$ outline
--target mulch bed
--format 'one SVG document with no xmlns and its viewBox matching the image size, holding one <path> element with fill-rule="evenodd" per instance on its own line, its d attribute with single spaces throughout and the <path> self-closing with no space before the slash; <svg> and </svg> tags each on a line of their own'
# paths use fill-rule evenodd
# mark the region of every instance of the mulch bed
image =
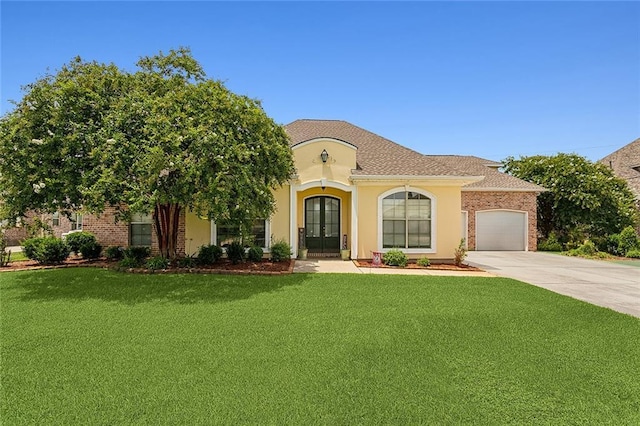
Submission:
<svg viewBox="0 0 640 426">
<path fill-rule="evenodd" d="M 74 267 L 91 267 L 109 269 L 133 273 L 155 274 L 178 273 L 225 274 L 236 274 L 275 275 L 290 274 L 293 272 L 294 260 L 279 262 L 272 262 L 268 260 L 264 260 L 260 262 L 245 262 L 237 264 L 233 264 L 226 259 L 222 259 L 210 266 L 200 266 L 188 268 L 170 267 L 163 270 L 150 270 L 143 268 L 127 268 L 119 266 L 118 261 L 107 261 L 106 259 L 88 260 L 72 256 L 64 262 L 60 264 L 50 265 L 41 265 L 34 261 L 30 260 L 10 262 L 8 266 L 0 267 L 0 272 L 48 269 L 54 269 Z"/>
<path fill-rule="evenodd" d="M 457 266 L 453 264 L 441 263 L 433 263 L 427 267 L 420 266 L 413 262 L 409 262 L 406 267 L 402 268 L 395 266 L 382 265 L 376 266 L 373 265 L 371 260 L 355 260 L 354 262 L 356 266 L 366 268 L 381 268 L 404 269 L 417 269 L 436 270 L 459 271 L 481 271 L 483 270 L 469 265 L 465 265 Z"/>
</svg>

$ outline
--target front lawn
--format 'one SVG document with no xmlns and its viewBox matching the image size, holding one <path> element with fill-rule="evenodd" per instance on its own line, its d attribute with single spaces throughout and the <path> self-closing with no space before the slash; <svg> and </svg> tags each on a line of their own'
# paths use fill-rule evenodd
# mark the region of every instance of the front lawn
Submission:
<svg viewBox="0 0 640 426">
<path fill-rule="evenodd" d="M 65 269 L 0 274 L 2 389 L 0 418 L 3 424 L 407 424 L 523 424 L 640 424 L 640 320 L 508 279 L 369 275 L 297 274 L 285 276 L 131 275 L 96 269 Z"/>
</svg>

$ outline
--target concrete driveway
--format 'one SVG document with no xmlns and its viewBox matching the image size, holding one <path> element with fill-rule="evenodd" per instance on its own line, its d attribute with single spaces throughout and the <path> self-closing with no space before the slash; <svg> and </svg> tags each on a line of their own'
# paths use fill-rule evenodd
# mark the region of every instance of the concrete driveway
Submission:
<svg viewBox="0 0 640 426">
<path fill-rule="evenodd" d="M 635 316 L 640 318 L 640 268 L 616 264 L 604 261 L 590 260 L 540 252 L 469 252 L 467 260 L 471 265 L 479 267 L 498 276 L 513 278 L 525 282 L 565 295 L 597 305 Z"/>
</svg>

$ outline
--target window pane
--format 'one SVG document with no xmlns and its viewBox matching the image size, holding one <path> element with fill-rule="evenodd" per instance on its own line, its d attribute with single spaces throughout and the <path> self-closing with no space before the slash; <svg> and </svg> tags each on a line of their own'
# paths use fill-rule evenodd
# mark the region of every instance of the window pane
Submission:
<svg viewBox="0 0 640 426">
<path fill-rule="evenodd" d="M 224 223 L 216 226 L 216 233 L 217 235 L 216 240 L 216 244 L 222 247 L 226 247 L 232 242 L 240 237 L 240 231 L 238 226 L 226 225 Z"/>
<path fill-rule="evenodd" d="M 83 218 L 82 214 L 74 214 L 72 215 L 71 216 L 71 230 L 82 230 L 83 228 Z"/>
<path fill-rule="evenodd" d="M 405 216 L 405 200 L 387 199 L 383 199 L 383 218 L 388 219 L 403 219 Z"/>
<path fill-rule="evenodd" d="M 408 221 L 409 241 L 409 248 L 431 248 L 431 240 L 430 235 L 431 231 L 430 226 L 430 220 L 412 220 Z"/>
<path fill-rule="evenodd" d="M 150 214 L 145 214 L 139 213 L 137 214 L 133 214 L 131 218 L 131 222 L 134 223 L 152 223 L 152 215 Z"/>
<path fill-rule="evenodd" d="M 133 246 L 151 246 L 151 242 L 152 224 L 130 224 L 130 244 Z"/>
<path fill-rule="evenodd" d="M 405 246 L 405 221 L 399 220 L 384 220 L 383 223 L 383 248 L 391 248 L 395 247 L 404 248 Z"/>
<path fill-rule="evenodd" d="M 266 221 L 263 219 L 259 219 L 254 221 L 252 230 L 253 244 L 263 248 L 267 247 L 266 246 Z"/>
</svg>

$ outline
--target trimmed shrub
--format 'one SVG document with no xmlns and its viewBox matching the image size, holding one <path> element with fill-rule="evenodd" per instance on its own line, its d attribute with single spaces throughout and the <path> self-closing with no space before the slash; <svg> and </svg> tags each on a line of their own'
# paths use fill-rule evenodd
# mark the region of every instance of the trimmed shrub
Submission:
<svg viewBox="0 0 640 426">
<path fill-rule="evenodd" d="M 571 256 L 584 256 L 589 257 L 596 256 L 597 250 L 594 243 L 590 240 L 586 240 L 583 244 L 576 248 L 571 250 L 567 253 Z"/>
<path fill-rule="evenodd" d="M 169 265 L 169 260 L 161 256 L 155 256 L 147 260 L 146 265 L 147 268 L 153 271 L 156 270 L 161 270 L 166 269 Z"/>
<path fill-rule="evenodd" d="M 124 249 L 123 252 L 123 258 L 120 262 L 120 266 L 131 268 L 140 267 L 145 264 L 145 259 L 150 256 L 151 251 L 150 247 L 136 246 L 132 246 Z"/>
<path fill-rule="evenodd" d="M 141 260 L 131 257 L 124 257 L 123 259 L 119 261 L 119 265 L 122 267 L 129 268 L 136 268 L 141 267 L 144 262 L 145 261 Z"/>
<path fill-rule="evenodd" d="M 283 240 L 278 240 L 273 242 L 270 249 L 271 259 L 274 262 L 279 262 L 291 259 L 291 246 Z"/>
<path fill-rule="evenodd" d="M 123 251 L 124 253 L 124 248 L 117 246 L 110 246 L 105 249 L 105 257 L 110 260 L 119 260 L 123 258 L 124 256 Z"/>
<path fill-rule="evenodd" d="M 197 256 L 197 263 L 201 265 L 212 265 L 222 257 L 223 251 L 221 247 L 214 245 L 204 245 L 199 248 Z"/>
<path fill-rule="evenodd" d="M 23 250 L 25 255 L 30 259 L 36 261 L 41 264 L 53 264 L 60 263 L 67 259 L 70 253 L 70 249 L 66 242 L 58 238 L 52 237 L 38 237 L 28 239 L 23 242 Z"/>
<path fill-rule="evenodd" d="M 123 254 L 123 258 L 131 258 L 137 260 L 141 263 L 148 257 L 150 256 L 151 252 L 150 247 L 140 246 L 131 246 L 124 249 Z"/>
<path fill-rule="evenodd" d="M 247 259 L 253 262 L 258 262 L 262 260 L 263 256 L 264 253 L 262 248 L 254 245 L 249 248 L 247 254 Z"/>
<path fill-rule="evenodd" d="M 228 259 L 234 264 L 237 264 L 243 261 L 245 257 L 245 250 L 243 244 L 238 240 L 233 241 L 227 246 L 226 251 Z"/>
<path fill-rule="evenodd" d="M 427 257 L 423 257 L 419 259 L 416 262 L 418 266 L 426 267 L 430 266 L 430 261 Z"/>
<path fill-rule="evenodd" d="M 561 243 L 557 238 L 555 233 L 551 232 L 548 237 L 548 238 L 540 240 L 538 243 L 537 248 L 539 251 L 560 252 L 564 249 Z"/>
<path fill-rule="evenodd" d="M 633 227 L 629 226 L 624 229 L 619 235 L 618 251 L 620 255 L 624 256 L 630 251 L 635 249 L 640 248 L 639 240 L 635 230 Z"/>
<path fill-rule="evenodd" d="M 408 261 L 407 256 L 401 250 L 397 249 L 392 249 L 387 252 L 383 254 L 382 259 L 383 263 L 390 266 L 396 266 L 405 267 Z"/>
<path fill-rule="evenodd" d="M 71 251 L 77 255 L 81 253 L 81 247 L 85 245 L 92 244 L 97 244 L 96 237 L 91 233 L 84 231 L 74 232 L 66 235 L 65 240 L 69 247 Z"/>
<path fill-rule="evenodd" d="M 605 246 L 603 251 L 605 251 L 613 255 L 620 255 L 619 249 L 620 241 L 620 235 L 618 234 L 613 234 L 606 237 Z"/>
<path fill-rule="evenodd" d="M 87 242 L 80 246 L 80 252 L 83 258 L 88 259 L 96 259 L 100 257 L 102 250 L 102 246 L 95 241 L 91 242 Z"/>
<path fill-rule="evenodd" d="M 195 256 L 191 255 L 186 255 L 188 256 L 178 258 L 177 261 L 177 266 L 181 268 L 190 268 L 194 267 L 197 263 L 197 259 Z"/>
<path fill-rule="evenodd" d="M 626 253 L 626 257 L 631 258 L 640 259 L 640 249 L 634 249 L 632 250 L 631 250 Z"/>
</svg>

